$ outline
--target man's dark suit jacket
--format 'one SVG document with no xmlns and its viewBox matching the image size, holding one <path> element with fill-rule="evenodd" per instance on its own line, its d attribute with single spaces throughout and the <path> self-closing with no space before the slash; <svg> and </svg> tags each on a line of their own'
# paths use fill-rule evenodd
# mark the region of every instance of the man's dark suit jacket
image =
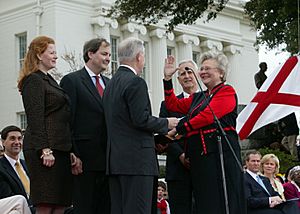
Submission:
<svg viewBox="0 0 300 214">
<path fill-rule="evenodd" d="M 75 154 L 80 157 L 83 163 L 83 170 L 101 171 L 105 171 L 105 163 L 106 141 L 107 137 L 106 132 L 106 126 L 104 117 L 103 104 L 102 100 L 95 86 L 85 68 L 82 69 L 64 76 L 60 83 L 61 87 L 66 91 L 71 101 L 72 120 L 71 124 L 73 145 Z M 109 80 L 109 79 L 103 76 L 102 76 L 105 86 Z"/>
<path fill-rule="evenodd" d="M 247 206 L 248 214 L 298 214 L 297 212 L 295 213 L 294 211 L 296 207 L 294 205 L 296 204 L 290 204 L 284 203 L 274 207 L 275 208 L 270 208 L 269 205 L 269 197 L 274 196 L 279 196 L 279 195 L 273 188 L 268 178 L 261 176 L 260 177 L 269 193 L 267 193 L 263 187 L 261 187 L 259 183 L 247 172 L 246 171 L 244 175 L 245 189 L 245 195 L 247 202 Z"/>
<path fill-rule="evenodd" d="M 153 133 L 157 133 L 166 134 L 168 130 L 168 121 L 164 118 L 157 118 L 152 115 L 150 101 L 148 93 L 148 89 L 145 81 L 128 68 L 123 66 L 120 66 L 116 73 L 110 81 L 104 92 L 104 104 L 105 116 L 107 124 L 108 133 L 107 156 L 107 171 L 109 174 L 120 175 L 143 175 L 158 176 L 158 170 Z"/>
<path fill-rule="evenodd" d="M 188 171 L 179 160 L 179 156 L 184 152 L 184 146 L 182 141 L 178 142 L 176 142 L 169 144 L 167 150 L 166 171 L 166 181 L 179 180 L 185 180 L 190 177 L 189 176 L 189 172 Z M 180 118 L 184 116 L 183 114 L 175 112 L 169 112 L 166 108 L 164 100 L 161 104 L 159 116 L 164 118 L 169 117 L 175 117 Z M 184 97 L 183 93 L 177 96 L 180 99 Z"/>
<path fill-rule="evenodd" d="M 27 200 L 30 205 L 30 201 L 29 201 L 25 190 L 22 183 L 17 174 L 5 156 L 3 156 L 0 160 L 0 199 L 15 195 L 23 195 Z M 26 168 L 25 162 L 24 160 L 20 160 L 21 163 L 27 175 L 28 175 L 27 166 Z"/>
<path fill-rule="evenodd" d="M 168 182 L 169 192 L 169 202 L 171 213 L 184 213 L 188 214 L 192 213 L 192 191 L 191 178 L 189 170 L 184 167 L 179 158 L 180 155 L 185 152 L 184 149 L 184 140 L 179 140 L 181 141 L 176 141 L 169 144 L 167 149 L 166 170 L 166 181 Z M 169 117 L 175 117 L 180 118 L 186 115 L 176 112 L 171 112 L 167 110 L 164 100 L 161 104 L 159 116 L 164 118 Z M 177 96 L 180 99 L 184 98 L 184 94 L 182 93 Z"/>
</svg>

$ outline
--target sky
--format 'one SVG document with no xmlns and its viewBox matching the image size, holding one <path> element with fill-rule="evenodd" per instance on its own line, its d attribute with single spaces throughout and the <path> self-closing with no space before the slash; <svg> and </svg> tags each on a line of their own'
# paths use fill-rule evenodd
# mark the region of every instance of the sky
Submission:
<svg viewBox="0 0 300 214">
<path fill-rule="evenodd" d="M 279 65 L 283 63 L 289 58 L 290 54 L 286 52 L 281 52 L 278 50 L 267 50 L 265 46 L 261 46 L 259 50 L 259 62 L 266 62 L 268 66 L 268 69 L 266 73 L 267 77 L 270 72 L 271 72 Z"/>
</svg>

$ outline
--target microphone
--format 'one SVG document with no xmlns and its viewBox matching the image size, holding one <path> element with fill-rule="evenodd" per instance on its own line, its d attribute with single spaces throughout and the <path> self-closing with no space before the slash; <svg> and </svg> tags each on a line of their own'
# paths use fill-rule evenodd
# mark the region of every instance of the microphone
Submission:
<svg viewBox="0 0 300 214">
<path fill-rule="evenodd" d="M 203 90 L 197 77 L 194 70 L 193 69 L 189 67 L 185 67 L 186 72 L 187 71 L 191 71 L 193 74 L 195 78 L 200 90 L 203 95 L 205 95 Z"/>
</svg>

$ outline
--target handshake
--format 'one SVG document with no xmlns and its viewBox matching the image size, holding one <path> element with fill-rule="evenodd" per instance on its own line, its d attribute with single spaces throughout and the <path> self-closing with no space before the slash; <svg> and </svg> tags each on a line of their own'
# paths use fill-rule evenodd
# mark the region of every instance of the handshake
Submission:
<svg viewBox="0 0 300 214">
<path fill-rule="evenodd" d="M 171 130 L 175 128 L 178 124 L 180 120 L 178 118 L 174 117 L 169 117 L 171 118 L 167 118 L 168 122 L 168 129 Z"/>
<path fill-rule="evenodd" d="M 168 129 L 169 131 L 167 135 L 162 135 L 158 134 L 154 135 L 155 143 L 155 147 L 157 151 L 159 154 L 165 152 L 165 151 L 167 148 L 169 143 L 171 143 L 175 140 L 175 136 L 177 132 L 176 130 L 176 126 L 177 126 L 180 120 L 178 118 L 174 117 L 169 117 L 171 118 L 166 118 L 168 121 Z"/>
</svg>

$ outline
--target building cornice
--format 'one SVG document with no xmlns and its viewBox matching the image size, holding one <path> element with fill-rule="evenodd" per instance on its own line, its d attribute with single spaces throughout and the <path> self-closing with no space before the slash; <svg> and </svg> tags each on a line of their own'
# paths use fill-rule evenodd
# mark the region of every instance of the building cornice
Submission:
<svg viewBox="0 0 300 214">
<path fill-rule="evenodd" d="M 97 25 L 101 27 L 105 27 L 105 25 L 109 25 L 107 26 L 114 28 L 112 29 L 117 29 L 119 25 L 118 24 L 117 20 L 112 19 L 101 16 L 97 16 L 99 17 L 92 17 L 91 20 L 91 24 L 93 25 Z"/>
<path fill-rule="evenodd" d="M 178 35 L 176 38 L 176 42 L 181 42 L 185 44 L 192 44 L 196 46 L 198 46 L 200 43 L 200 41 L 198 37 L 196 36 L 184 34 L 180 34 L 182 35 Z"/>
<path fill-rule="evenodd" d="M 144 26 L 139 24 L 128 22 L 130 23 L 128 23 L 121 25 L 120 30 L 123 31 L 128 31 L 130 33 L 134 33 L 135 31 L 141 34 L 142 35 L 146 35 L 147 33 L 147 28 Z"/>
</svg>

